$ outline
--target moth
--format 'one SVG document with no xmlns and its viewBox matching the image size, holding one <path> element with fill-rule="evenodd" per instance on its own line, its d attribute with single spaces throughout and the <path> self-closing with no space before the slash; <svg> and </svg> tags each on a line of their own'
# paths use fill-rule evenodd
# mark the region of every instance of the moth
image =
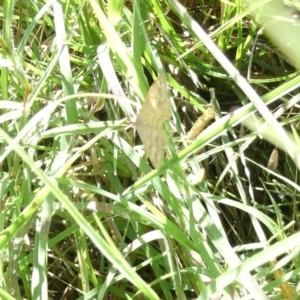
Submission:
<svg viewBox="0 0 300 300">
<path fill-rule="evenodd" d="M 166 77 L 165 75 L 160 75 L 157 79 L 151 86 L 149 90 L 144 103 L 140 111 L 137 116 L 135 125 L 138 133 L 144 146 L 146 154 L 147 154 L 152 164 L 156 169 L 160 168 L 164 155 L 164 149 L 167 144 L 167 136 L 162 127 L 164 122 L 170 118 L 172 112 L 170 102 L 168 96 L 168 91 Z"/>
<path fill-rule="evenodd" d="M 275 170 L 277 168 L 278 164 L 278 152 L 277 148 L 274 148 L 274 149 L 271 154 L 269 158 L 269 159 L 268 163 L 267 168 L 271 170 Z"/>
</svg>

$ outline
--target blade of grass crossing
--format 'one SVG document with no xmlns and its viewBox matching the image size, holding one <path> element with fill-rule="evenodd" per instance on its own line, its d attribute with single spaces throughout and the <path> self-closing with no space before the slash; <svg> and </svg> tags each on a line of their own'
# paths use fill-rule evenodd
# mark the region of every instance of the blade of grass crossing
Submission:
<svg viewBox="0 0 300 300">
<path fill-rule="evenodd" d="M 59 63 L 61 75 L 62 85 L 65 96 L 72 95 L 75 93 L 74 87 L 71 67 L 68 48 L 65 44 L 67 36 L 65 29 L 64 17 L 62 9 L 62 5 L 56 0 L 53 4 L 54 23 L 55 27 L 57 43 L 58 47 L 59 48 L 63 46 L 63 49 L 60 55 L 59 59 Z M 67 124 L 73 124 L 78 123 L 78 114 L 75 101 L 66 101 L 66 106 Z"/>
</svg>

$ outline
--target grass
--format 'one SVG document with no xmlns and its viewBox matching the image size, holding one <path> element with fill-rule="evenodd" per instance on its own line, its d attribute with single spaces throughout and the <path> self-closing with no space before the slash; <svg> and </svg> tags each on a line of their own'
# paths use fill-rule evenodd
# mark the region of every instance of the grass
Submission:
<svg viewBox="0 0 300 300">
<path fill-rule="evenodd" d="M 149 299 L 234 299 L 299 299 L 299 173 L 299 89 L 300 83 L 298 46 L 299 6 L 295 1 L 270 2 L 262 1 L 243 2 L 192 1 L 183 6 L 176 1 L 80 1 L 6 1 L 0 10 L 2 30 L 0 38 L 1 53 L 0 148 L 0 299 Z M 146 97 L 149 87 L 161 72 L 167 72 L 173 117 L 163 126 L 168 135 L 166 158 L 160 168 L 154 170 L 144 154 L 143 147 L 134 127 L 134 118 Z M 194 139 L 188 138 L 194 123 L 201 129 Z"/>
</svg>

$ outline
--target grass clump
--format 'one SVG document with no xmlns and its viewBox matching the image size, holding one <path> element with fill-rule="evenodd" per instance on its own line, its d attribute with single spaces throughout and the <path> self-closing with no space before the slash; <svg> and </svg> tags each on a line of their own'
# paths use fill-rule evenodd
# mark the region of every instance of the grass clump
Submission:
<svg viewBox="0 0 300 300">
<path fill-rule="evenodd" d="M 299 292 L 299 166 L 299 55 L 294 50 L 300 42 L 295 32 L 299 26 L 299 8 L 296 2 L 282 1 L 270 6 L 269 1 L 242 2 L 190 1 L 183 5 L 176 1 L 56 1 L 5 1 L 1 8 L 1 31 L 0 170 L 0 251 L 0 299 L 203 299 L 296 299 Z M 154 170 L 144 154 L 143 146 L 134 128 L 134 118 L 146 97 L 149 87 L 161 72 L 166 72 L 173 115 L 163 128 L 168 136 L 166 156 L 161 166 Z"/>
</svg>

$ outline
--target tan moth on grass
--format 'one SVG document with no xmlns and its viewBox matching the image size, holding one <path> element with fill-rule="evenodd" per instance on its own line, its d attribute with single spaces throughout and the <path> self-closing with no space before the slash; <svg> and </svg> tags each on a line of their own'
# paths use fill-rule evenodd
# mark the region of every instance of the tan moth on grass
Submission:
<svg viewBox="0 0 300 300">
<path fill-rule="evenodd" d="M 171 117 L 171 106 L 168 97 L 168 93 L 166 77 L 165 75 L 160 75 L 156 81 L 152 85 L 149 90 L 144 103 L 136 119 L 136 128 L 144 146 L 146 154 L 147 154 L 153 166 L 157 169 L 160 167 L 164 156 L 164 149 L 167 144 L 167 137 L 162 127 L 163 123 Z"/>
<path fill-rule="evenodd" d="M 278 162 L 278 152 L 277 148 L 274 148 L 274 149 L 271 154 L 269 158 L 269 159 L 268 163 L 267 168 L 271 170 L 275 170 L 277 168 Z"/>
</svg>

